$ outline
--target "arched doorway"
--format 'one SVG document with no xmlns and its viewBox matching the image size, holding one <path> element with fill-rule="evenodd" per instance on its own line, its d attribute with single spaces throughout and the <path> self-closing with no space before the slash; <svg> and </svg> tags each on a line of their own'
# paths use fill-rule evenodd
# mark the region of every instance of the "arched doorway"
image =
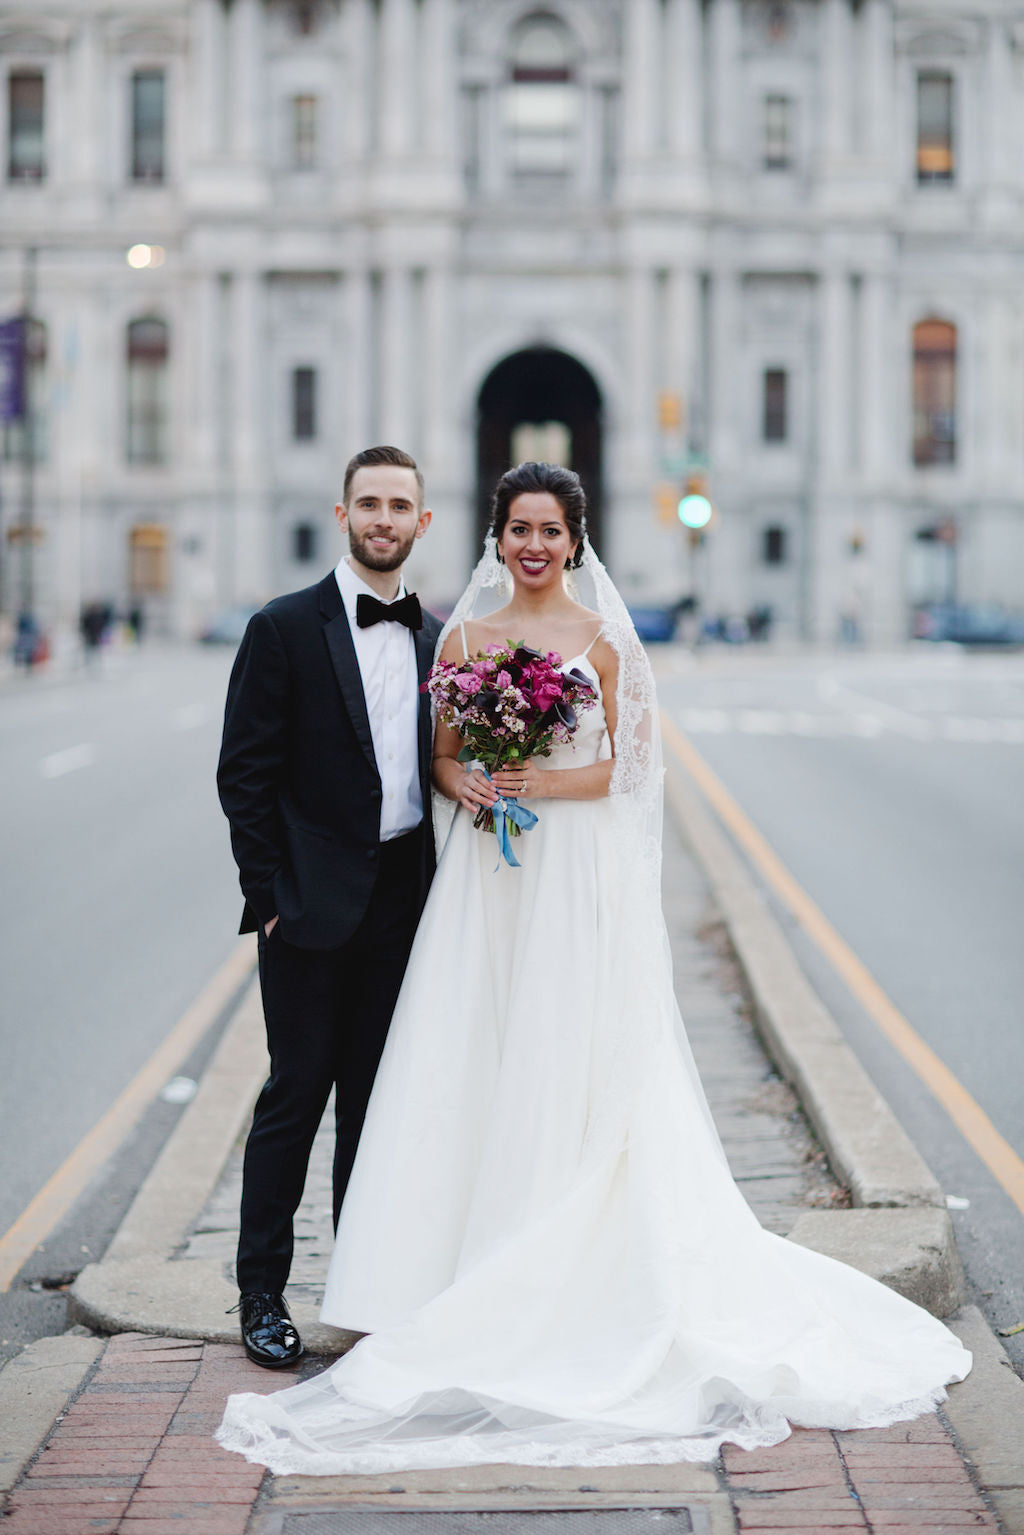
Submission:
<svg viewBox="0 0 1024 1535">
<path fill-rule="evenodd" d="M 488 526 L 490 497 L 501 474 L 522 457 L 552 457 L 574 469 L 581 477 L 588 499 L 588 526 L 591 540 L 600 551 L 602 503 L 601 396 L 592 374 L 573 356 L 553 348 L 535 347 L 515 353 L 498 363 L 483 382 L 478 399 L 477 462 L 477 516 L 480 538 Z"/>
</svg>

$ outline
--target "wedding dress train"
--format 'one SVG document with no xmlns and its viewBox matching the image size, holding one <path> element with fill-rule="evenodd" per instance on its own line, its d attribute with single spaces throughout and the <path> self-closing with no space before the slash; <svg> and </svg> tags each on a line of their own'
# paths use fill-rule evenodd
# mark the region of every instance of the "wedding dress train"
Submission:
<svg viewBox="0 0 1024 1535">
<path fill-rule="evenodd" d="M 513 843 L 522 868 L 496 867 L 497 845 L 461 810 L 456 814 L 415 943 L 364 1129 L 326 1286 L 323 1320 L 371 1334 L 320 1376 L 274 1394 L 231 1397 L 218 1440 L 279 1473 L 351 1473 L 491 1462 L 576 1465 L 711 1459 L 725 1440 L 749 1448 L 777 1443 L 796 1425 L 847 1428 L 883 1425 L 930 1410 L 970 1368 L 970 1356 L 941 1322 L 863 1274 L 762 1230 L 731 1179 L 678 1016 L 663 918 L 643 871 L 645 852 L 622 835 L 614 796 L 593 802 L 537 801 L 538 825 Z M 559 747 L 549 765 L 580 765 L 608 752 L 603 710 L 583 715 L 574 746 Z"/>
</svg>

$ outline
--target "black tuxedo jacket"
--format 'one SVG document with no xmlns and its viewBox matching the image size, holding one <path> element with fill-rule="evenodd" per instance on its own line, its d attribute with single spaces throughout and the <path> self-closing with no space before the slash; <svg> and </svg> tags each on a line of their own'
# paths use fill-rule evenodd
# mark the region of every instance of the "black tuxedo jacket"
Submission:
<svg viewBox="0 0 1024 1535">
<path fill-rule="evenodd" d="M 354 644 L 334 571 L 316 586 L 275 599 L 251 619 L 234 664 L 228 688 L 223 739 L 217 777 L 220 800 L 228 820 L 245 903 L 240 932 L 252 931 L 278 914 L 282 938 L 302 949 L 336 948 L 351 937 L 365 913 L 377 874 L 382 793 Z M 431 728 L 428 697 L 419 695 L 419 768 L 424 807 L 422 894 L 424 899 L 435 862 L 430 805 Z M 424 627 L 414 635 L 419 682 L 426 680 L 441 625 L 433 615 L 424 613 Z"/>
</svg>

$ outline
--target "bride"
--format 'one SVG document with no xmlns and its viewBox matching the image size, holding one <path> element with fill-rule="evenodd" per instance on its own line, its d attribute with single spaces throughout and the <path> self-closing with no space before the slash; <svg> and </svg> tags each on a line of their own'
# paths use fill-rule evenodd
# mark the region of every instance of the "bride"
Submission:
<svg viewBox="0 0 1024 1535">
<path fill-rule="evenodd" d="M 459 737 L 437 728 L 434 785 L 456 808 L 394 1016 L 339 1225 L 322 1311 L 325 1322 L 370 1334 L 320 1376 L 273 1394 L 230 1397 L 218 1441 L 279 1473 L 355 1473 L 498 1462 L 577 1465 L 713 1459 L 724 1440 L 748 1448 L 776 1444 L 796 1425 L 844 1428 L 880 1426 L 929 1411 L 970 1368 L 970 1356 L 941 1322 L 859 1272 L 762 1230 L 731 1179 L 679 1020 L 660 898 L 661 757 L 653 676 L 623 603 L 584 535 L 584 494 L 576 474 L 554 465 L 522 463 L 498 482 L 486 552 L 442 636 L 442 656 L 457 663 L 488 645 L 510 640 L 559 654 L 591 680 L 600 701 L 550 757 L 492 777 L 458 764 Z M 513 844 L 521 867 L 496 866 L 498 839 L 473 828 L 474 814 L 498 796 L 526 799 L 540 819 Z"/>
</svg>

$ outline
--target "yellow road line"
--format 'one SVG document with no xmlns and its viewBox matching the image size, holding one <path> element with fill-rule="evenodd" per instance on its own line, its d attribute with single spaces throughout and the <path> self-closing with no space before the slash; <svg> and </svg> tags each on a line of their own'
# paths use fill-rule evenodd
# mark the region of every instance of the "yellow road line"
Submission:
<svg viewBox="0 0 1024 1535">
<path fill-rule="evenodd" d="M 134 1078 L 89 1133 L 81 1141 L 0 1239 L 0 1293 L 7 1291 L 21 1267 L 71 1207 L 100 1168 L 135 1125 L 154 1096 L 187 1057 L 255 966 L 255 946 L 251 937 L 245 937 L 238 945 Z"/>
<path fill-rule="evenodd" d="M 866 1012 L 940 1102 L 958 1129 L 1022 1213 L 1024 1209 L 1024 1162 L 1001 1134 L 975 1099 L 893 1003 L 869 971 L 795 879 L 692 744 L 663 710 L 662 725 L 667 743 L 758 870 L 848 986 Z"/>
</svg>

